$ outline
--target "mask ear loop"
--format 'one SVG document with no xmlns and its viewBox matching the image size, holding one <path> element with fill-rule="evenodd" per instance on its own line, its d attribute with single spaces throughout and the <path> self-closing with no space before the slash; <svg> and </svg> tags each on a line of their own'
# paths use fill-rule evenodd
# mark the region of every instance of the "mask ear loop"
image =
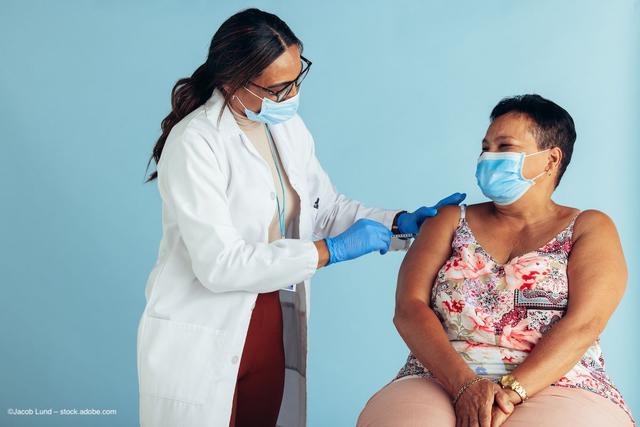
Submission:
<svg viewBox="0 0 640 427">
<path fill-rule="evenodd" d="M 547 151 L 549 151 L 552 149 L 550 148 L 548 149 L 547 149 L 533 153 L 527 154 L 524 156 L 527 157 L 543 153 Z"/>
<path fill-rule="evenodd" d="M 247 109 L 247 108 L 238 97 L 234 94 L 233 97 L 234 98 L 241 104 L 243 108 Z"/>
<path fill-rule="evenodd" d="M 259 99 L 263 100 L 264 98 L 261 97 L 256 94 L 249 89 L 245 86 L 243 86 L 243 88 L 253 95 Z"/>
<path fill-rule="evenodd" d="M 234 93 L 233 98 L 234 98 L 238 100 L 238 101 L 245 110 L 249 110 L 239 98 Z M 246 90 L 254 96 L 262 100 L 264 99 L 260 97 L 254 93 L 245 86 L 241 87 Z M 251 109 L 250 111 L 252 111 Z"/>
<path fill-rule="evenodd" d="M 234 93 L 233 98 L 234 98 L 238 101 L 245 110 L 252 111 L 254 113 L 256 113 L 246 107 L 240 99 L 241 98 L 237 97 Z"/>
<path fill-rule="evenodd" d="M 534 184 L 535 184 L 537 179 L 542 176 L 548 172 L 549 172 L 550 175 L 550 170 L 548 171 L 544 171 L 536 176 L 530 179 L 533 183 Z M 551 150 L 551 148 L 545 150 L 534 153 L 528 154 L 524 156 L 525 158 L 530 156 L 546 152 Z M 524 161 L 522 162 L 523 166 L 524 166 Z M 522 176 L 522 172 L 521 170 L 521 174 Z"/>
<path fill-rule="evenodd" d="M 534 184 L 538 178 L 546 174 L 548 172 L 544 171 L 543 172 L 532 178 L 531 177 L 531 181 L 534 181 Z"/>
</svg>

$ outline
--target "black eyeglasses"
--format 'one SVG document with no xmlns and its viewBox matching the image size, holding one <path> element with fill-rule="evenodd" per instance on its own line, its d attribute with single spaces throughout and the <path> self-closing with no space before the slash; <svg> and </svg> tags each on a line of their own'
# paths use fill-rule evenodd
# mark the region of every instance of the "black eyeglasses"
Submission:
<svg viewBox="0 0 640 427">
<path fill-rule="evenodd" d="M 312 62 L 303 56 L 301 55 L 300 57 L 303 62 L 303 68 L 300 73 L 296 79 L 290 82 L 282 89 L 278 91 L 274 91 L 272 90 L 256 84 L 250 81 L 248 83 L 251 85 L 261 89 L 276 97 L 276 102 L 280 102 L 290 93 L 294 86 L 298 88 L 308 73 L 311 66 Z"/>
</svg>

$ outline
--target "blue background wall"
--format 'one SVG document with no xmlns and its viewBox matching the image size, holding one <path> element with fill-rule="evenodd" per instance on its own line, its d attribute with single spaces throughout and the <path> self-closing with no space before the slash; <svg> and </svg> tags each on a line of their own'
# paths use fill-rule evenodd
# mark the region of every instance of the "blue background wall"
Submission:
<svg viewBox="0 0 640 427">
<path fill-rule="evenodd" d="M 482 200 L 473 178 L 475 162 L 493 105 L 503 96 L 535 91 L 556 101 L 573 115 L 579 132 L 574 156 L 555 201 L 581 208 L 599 208 L 612 216 L 620 231 L 630 271 L 629 289 L 602 338 L 610 373 L 638 417 L 640 410 L 638 321 L 640 233 L 636 212 L 640 209 L 639 174 L 639 5 L 638 1 L 423 2 L 263 1 L 253 2 L 173 1 L 59 2 L 3 0 L 0 18 L 0 124 L 2 132 L 0 163 L 0 260 L 2 296 L 0 303 L 0 426 L 131 426 L 137 423 L 136 325 L 144 305 L 144 283 L 156 257 L 161 230 L 160 202 L 155 183 L 143 185 L 144 169 L 162 119 L 169 110 L 169 91 L 178 78 L 189 75 L 204 61 L 211 36 L 224 19 L 241 8 L 253 5 L 278 13 L 305 43 L 305 53 L 315 64 L 303 87 L 301 112 L 316 139 L 318 155 L 340 191 L 371 205 L 412 210 L 454 191 L 467 191 L 469 203 Z M 351 426 L 369 396 L 394 376 L 408 353 L 392 324 L 394 289 L 402 252 L 383 256 L 373 255 L 320 271 L 314 280 L 310 346 L 310 426 Z M 8 417 L 6 408 L 116 408 L 118 415 L 98 417 Z"/>
</svg>

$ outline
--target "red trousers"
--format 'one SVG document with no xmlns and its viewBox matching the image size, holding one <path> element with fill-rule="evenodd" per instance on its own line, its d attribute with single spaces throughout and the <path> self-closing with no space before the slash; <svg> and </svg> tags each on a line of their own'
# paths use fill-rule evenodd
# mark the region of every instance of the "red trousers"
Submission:
<svg viewBox="0 0 640 427">
<path fill-rule="evenodd" d="M 259 294 L 253 311 L 240 363 L 233 404 L 230 427 L 275 427 L 282 399 L 284 383 L 285 359 L 283 341 L 283 326 L 279 295 L 279 290 L 269 293 Z"/>
</svg>

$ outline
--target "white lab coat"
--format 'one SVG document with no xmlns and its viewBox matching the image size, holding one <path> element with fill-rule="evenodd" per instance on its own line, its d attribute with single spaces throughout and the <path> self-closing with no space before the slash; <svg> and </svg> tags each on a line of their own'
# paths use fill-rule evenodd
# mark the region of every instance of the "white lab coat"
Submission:
<svg viewBox="0 0 640 427">
<path fill-rule="evenodd" d="M 268 228 L 276 210 L 275 185 L 268 165 L 238 126 L 229 109 L 225 108 L 218 124 L 223 98 L 221 92 L 216 89 L 207 102 L 182 119 L 170 132 L 158 165 L 158 187 L 162 200 L 162 234 L 157 261 L 149 275 L 145 290 L 146 305 L 138 326 L 137 349 L 140 421 L 141 427 L 228 427 L 239 364 L 252 311 L 258 293 L 274 291 L 295 283 L 297 292 L 280 291 L 283 314 L 286 370 L 284 395 L 278 425 L 286 427 L 306 426 L 307 325 L 309 313 L 309 283 L 317 268 L 318 254 L 312 241 L 341 233 L 361 217 L 374 219 L 390 227 L 397 210 L 369 208 L 338 193 L 316 158 L 313 139 L 299 115 L 283 123 L 270 127 L 290 183 L 300 198 L 300 211 L 294 229 L 289 231 L 287 238 L 268 243 Z M 391 250 L 407 249 L 412 242 L 393 239 Z"/>
</svg>

